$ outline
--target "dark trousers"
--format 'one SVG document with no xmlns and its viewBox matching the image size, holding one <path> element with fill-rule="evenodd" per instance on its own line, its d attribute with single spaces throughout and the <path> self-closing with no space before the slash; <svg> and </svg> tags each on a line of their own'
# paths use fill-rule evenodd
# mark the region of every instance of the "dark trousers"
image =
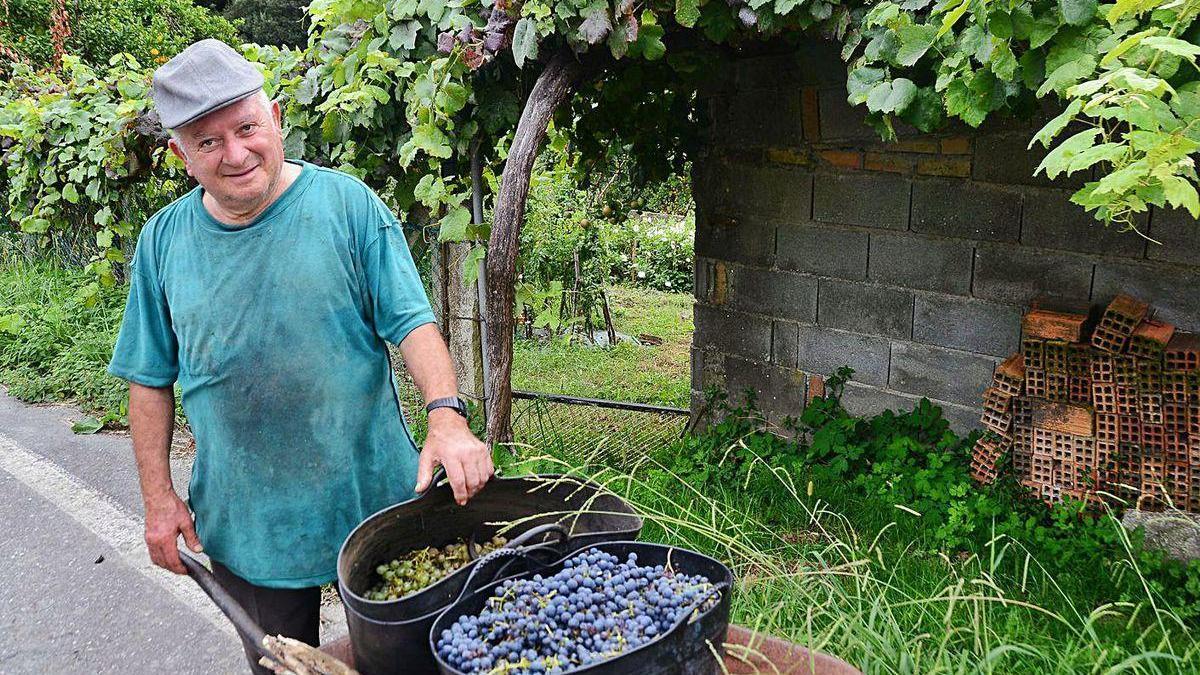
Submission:
<svg viewBox="0 0 1200 675">
<path fill-rule="evenodd" d="M 212 561 L 213 573 L 217 580 L 268 635 L 281 635 L 299 640 L 315 647 L 319 645 L 320 610 L 321 590 L 319 586 L 296 589 L 284 589 L 256 586 L 241 578 L 216 561 Z M 272 671 L 258 664 L 260 654 L 255 645 L 243 638 L 243 646 L 253 673 L 260 675 L 269 675 Z"/>
</svg>

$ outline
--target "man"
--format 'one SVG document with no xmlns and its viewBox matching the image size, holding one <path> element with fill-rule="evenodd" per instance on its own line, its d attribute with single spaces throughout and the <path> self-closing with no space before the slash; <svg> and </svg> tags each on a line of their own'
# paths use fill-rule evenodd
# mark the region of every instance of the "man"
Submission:
<svg viewBox="0 0 1200 675">
<path fill-rule="evenodd" d="M 345 174 L 284 158 L 279 105 L 266 100 L 261 74 L 230 47 L 213 39 L 192 45 L 155 71 L 152 96 L 163 124 L 173 132 L 169 146 L 200 185 L 153 216 L 141 232 L 133 262 L 129 298 L 109 372 L 130 382 L 129 419 L 145 508 L 147 545 L 154 563 L 182 575 L 177 536 L 195 551 L 206 550 L 217 576 L 268 634 L 284 634 L 314 645 L 318 642 L 320 585 L 336 578 L 336 553 L 348 532 L 369 514 L 427 489 L 436 464 L 443 464 L 458 504 L 465 504 L 494 474 L 489 449 L 469 431 L 451 363 L 397 219 L 367 186 Z M 385 342 L 398 344 L 408 369 L 430 406 L 428 439 L 419 454 L 402 417 Z M 187 505 L 174 492 L 169 467 L 176 380 L 197 443 Z M 245 645 L 253 669 L 263 673 L 252 645 Z"/>
</svg>

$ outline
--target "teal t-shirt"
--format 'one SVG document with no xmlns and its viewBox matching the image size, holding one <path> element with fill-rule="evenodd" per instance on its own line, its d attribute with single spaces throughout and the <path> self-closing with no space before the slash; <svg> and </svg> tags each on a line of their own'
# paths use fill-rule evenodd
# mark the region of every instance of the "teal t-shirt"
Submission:
<svg viewBox="0 0 1200 675">
<path fill-rule="evenodd" d="M 153 216 L 144 227 L 135 250 L 127 308 L 108 372 L 118 377 L 150 387 L 167 387 L 178 381 L 197 447 L 188 498 L 205 552 L 254 585 L 295 589 L 336 579 L 336 555 L 349 531 L 374 511 L 414 496 L 418 452 L 403 417 L 385 342 L 400 344 L 412 329 L 435 320 L 398 220 L 366 185 L 346 174 L 301 162 L 302 171 L 292 185 L 250 225 L 234 229 L 215 220 L 204 207 L 199 186 Z"/>
</svg>

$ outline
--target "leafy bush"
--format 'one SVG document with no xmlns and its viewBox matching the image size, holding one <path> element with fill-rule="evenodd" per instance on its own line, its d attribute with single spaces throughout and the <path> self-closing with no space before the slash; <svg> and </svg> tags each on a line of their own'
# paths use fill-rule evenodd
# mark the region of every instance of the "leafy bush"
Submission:
<svg viewBox="0 0 1200 675">
<path fill-rule="evenodd" d="M 307 41 L 307 19 L 304 12 L 305 2 L 294 0 L 232 0 L 226 4 L 222 13 L 226 18 L 240 22 L 239 31 L 246 41 L 260 44 L 303 47 Z"/>
<path fill-rule="evenodd" d="M 196 40 L 211 37 L 236 45 L 239 41 L 235 25 L 226 19 L 188 0 L 74 0 L 67 4 L 71 33 L 65 44 L 66 51 L 91 64 L 107 64 L 115 54 L 128 53 L 143 63 L 163 62 Z M 10 45 L 33 64 L 44 65 L 52 62 L 53 48 L 50 32 L 50 17 L 57 0 L 7 0 L 8 20 L 0 23 L 0 43 Z"/>
</svg>

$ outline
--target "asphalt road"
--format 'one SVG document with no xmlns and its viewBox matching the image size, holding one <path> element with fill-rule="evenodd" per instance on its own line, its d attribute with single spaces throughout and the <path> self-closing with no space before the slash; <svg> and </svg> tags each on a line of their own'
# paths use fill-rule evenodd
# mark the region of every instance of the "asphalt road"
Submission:
<svg viewBox="0 0 1200 675">
<path fill-rule="evenodd" d="M 153 567 L 144 549 L 140 495 L 129 438 L 115 435 L 76 436 L 69 427 L 81 415 L 70 407 L 29 407 L 10 397 L 0 387 L 0 674 L 49 673 L 248 673 L 233 627 L 190 579 Z M 191 465 L 184 458 L 171 461 L 177 489 L 185 489 Z"/>
</svg>

